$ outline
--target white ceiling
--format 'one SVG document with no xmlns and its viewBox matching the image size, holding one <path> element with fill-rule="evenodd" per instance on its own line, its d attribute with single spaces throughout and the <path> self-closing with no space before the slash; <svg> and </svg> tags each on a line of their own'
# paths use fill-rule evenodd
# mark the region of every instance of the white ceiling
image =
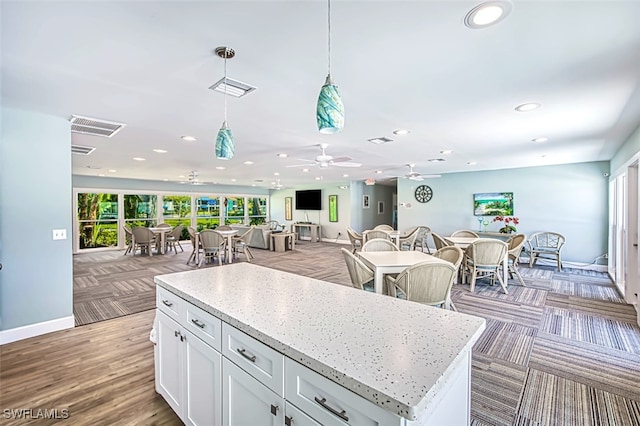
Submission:
<svg viewBox="0 0 640 426">
<path fill-rule="evenodd" d="M 331 136 L 318 133 L 315 120 L 316 98 L 327 74 L 327 3 L 323 1 L 76 2 L 42 1 L 2 2 L 2 105 L 69 118 L 74 114 L 127 123 L 126 127 L 111 139 L 73 133 L 72 143 L 97 148 L 89 157 L 73 155 L 73 174 L 178 181 L 196 169 L 201 180 L 248 186 L 260 178 L 269 187 L 277 171 L 282 185 L 311 183 L 319 175 L 327 182 L 387 178 L 406 173 L 406 163 L 416 163 L 415 170 L 422 173 L 442 173 L 608 160 L 640 122 L 640 1 L 515 1 L 508 19 L 487 29 L 471 30 L 462 23 L 467 12 L 480 2 L 472 1 L 332 1 L 332 75 L 341 92 L 346 112 L 345 131 Z M 242 98 L 228 98 L 228 121 L 236 142 L 236 155 L 231 161 L 215 160 L 214 139 L 223 119 L 223 95 L 207 88 L 223 76 L 223 62 L 212 51 L 223 44 L 234 48 L 237 56 L 228 62 L 228 77 L 257 86 L 258 90 Z M 303 173 L 296 158 L 311 159 L 320 153 L 317 143 L 329 143 L 328 155 L 348 156 L 364 165 L 359 169 L 331 167 Z M 516 104 L 539 101 L 543 107 L 527 113 L 513 111 Z M 374 145 L 366 139 L 383 136 L 394 138 L 393 144 Z M 395 136 L 391 131 L 402 128 L 412 130 L 408 136 Z M 194 135 L 198 142 L 183 142 L 181 135 Z M 536 137 L 549 137 L 548 143 L 531 143 Z M 441 164 L 427 161 L 433 158 L 446 158 Z M 167 149 L 167 154 L 156 154 L 153 148 Z M 276 153 L 289 153 L 289 158 L 277 158 Z"/>
</svg>

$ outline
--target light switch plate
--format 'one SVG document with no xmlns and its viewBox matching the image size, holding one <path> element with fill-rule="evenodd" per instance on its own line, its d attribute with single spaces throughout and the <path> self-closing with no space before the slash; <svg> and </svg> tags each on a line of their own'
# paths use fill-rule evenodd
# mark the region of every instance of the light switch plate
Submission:
<svg viewBox="0 0 640 426">
<path fill-rule="evenodd" d="M 63 240 L 67 238 L 66 231 L 66 229 L 55 229 L 53 231 L 52 230 L 53 240 Z"/>
</svg>

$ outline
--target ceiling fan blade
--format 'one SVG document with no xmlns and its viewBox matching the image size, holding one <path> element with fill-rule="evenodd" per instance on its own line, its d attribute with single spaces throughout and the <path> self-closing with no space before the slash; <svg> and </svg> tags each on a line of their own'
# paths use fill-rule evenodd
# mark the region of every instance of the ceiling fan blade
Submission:
<svg viewBox="0 0 640 426">
<path fill-rule="evenodd" d="M 431 174 L 427 175 L 422 175 L 420 176 L 424 179 L 433 178 L 439 178 L 442 176 L 439 174 Z"/>
<path fill-rule="evenodd" d="M 349 162 L 341 162 L 337 163 L 332 163 L 333 166 L 340 167 L 348 167 L 355 168 L 360 167 L 363 165 L 361 163 Z"/>
<path fill-rule="evenodd" d="M 316 162 L 310 162 L 312 163 L 302 164 L 294 165 L 290 165 L 286 166 L 287 168 L 296 167 L 306 167 L 316 165 Z"/>
<path fill-rule="evenodd" d="M 330 160 L 334 163 L 341 162 L 346 162 L 352 160 L 352 158 L 348 157 L 337 157 Z"/>
</svg>

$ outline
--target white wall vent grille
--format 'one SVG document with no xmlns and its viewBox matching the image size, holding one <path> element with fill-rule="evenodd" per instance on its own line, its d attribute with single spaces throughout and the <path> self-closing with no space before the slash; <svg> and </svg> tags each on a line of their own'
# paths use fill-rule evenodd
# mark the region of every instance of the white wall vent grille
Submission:
<svg viewBox="0 0 640 426">
<path fill-rule="evenodd" d="M 71 151 L 73 154 L 84 155 L 88 155 L 92 153 L 96 148 L 94 147 L 83 146 L 77 145 L 71 145 Z"/>
<path fill-rule="evenodd" d="M 73 115 L 70 121 L 71 123 L 71 132 L 107 137 L 112 137 L 123 128 L 126 124 L 91 118 Z"/>
<path fill-rule="evenodd" d="M 238 97 L 238 98 L 246 95 L 256 90 L 256 87 L 250 85 L 239 81 L 228 78 L 226 78 L 226 93 L 231 96 Z M 223 77 L 218 81 L 208 88 L 210 89 L 225 94 L 225 78 Z"/>
</svg>

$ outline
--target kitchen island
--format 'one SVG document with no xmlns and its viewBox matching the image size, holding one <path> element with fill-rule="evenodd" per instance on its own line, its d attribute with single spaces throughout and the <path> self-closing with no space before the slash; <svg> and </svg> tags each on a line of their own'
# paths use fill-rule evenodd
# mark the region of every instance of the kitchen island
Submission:
<svg viewBox="0 0 640 426">
<path fill-rule="evenodd" d="M 434 424 L 469 424 L 471 348 L 485 328 L 485 319 L 431 307 L 246 263 L 156 276 L 158 313 L 156 357 L 156 389 L 187 424 L 199 424 L 198 416 L 213 424 L 238 424 L 255 410 L 262 395 L 275 402 L 265 402 L 269 423 L 259 417 L 249 417 L 254 424 L 358 424 L 409 425 Z M 216 401 L 203 408 L 197 404 L 204 394 Z"/>
</svg>

